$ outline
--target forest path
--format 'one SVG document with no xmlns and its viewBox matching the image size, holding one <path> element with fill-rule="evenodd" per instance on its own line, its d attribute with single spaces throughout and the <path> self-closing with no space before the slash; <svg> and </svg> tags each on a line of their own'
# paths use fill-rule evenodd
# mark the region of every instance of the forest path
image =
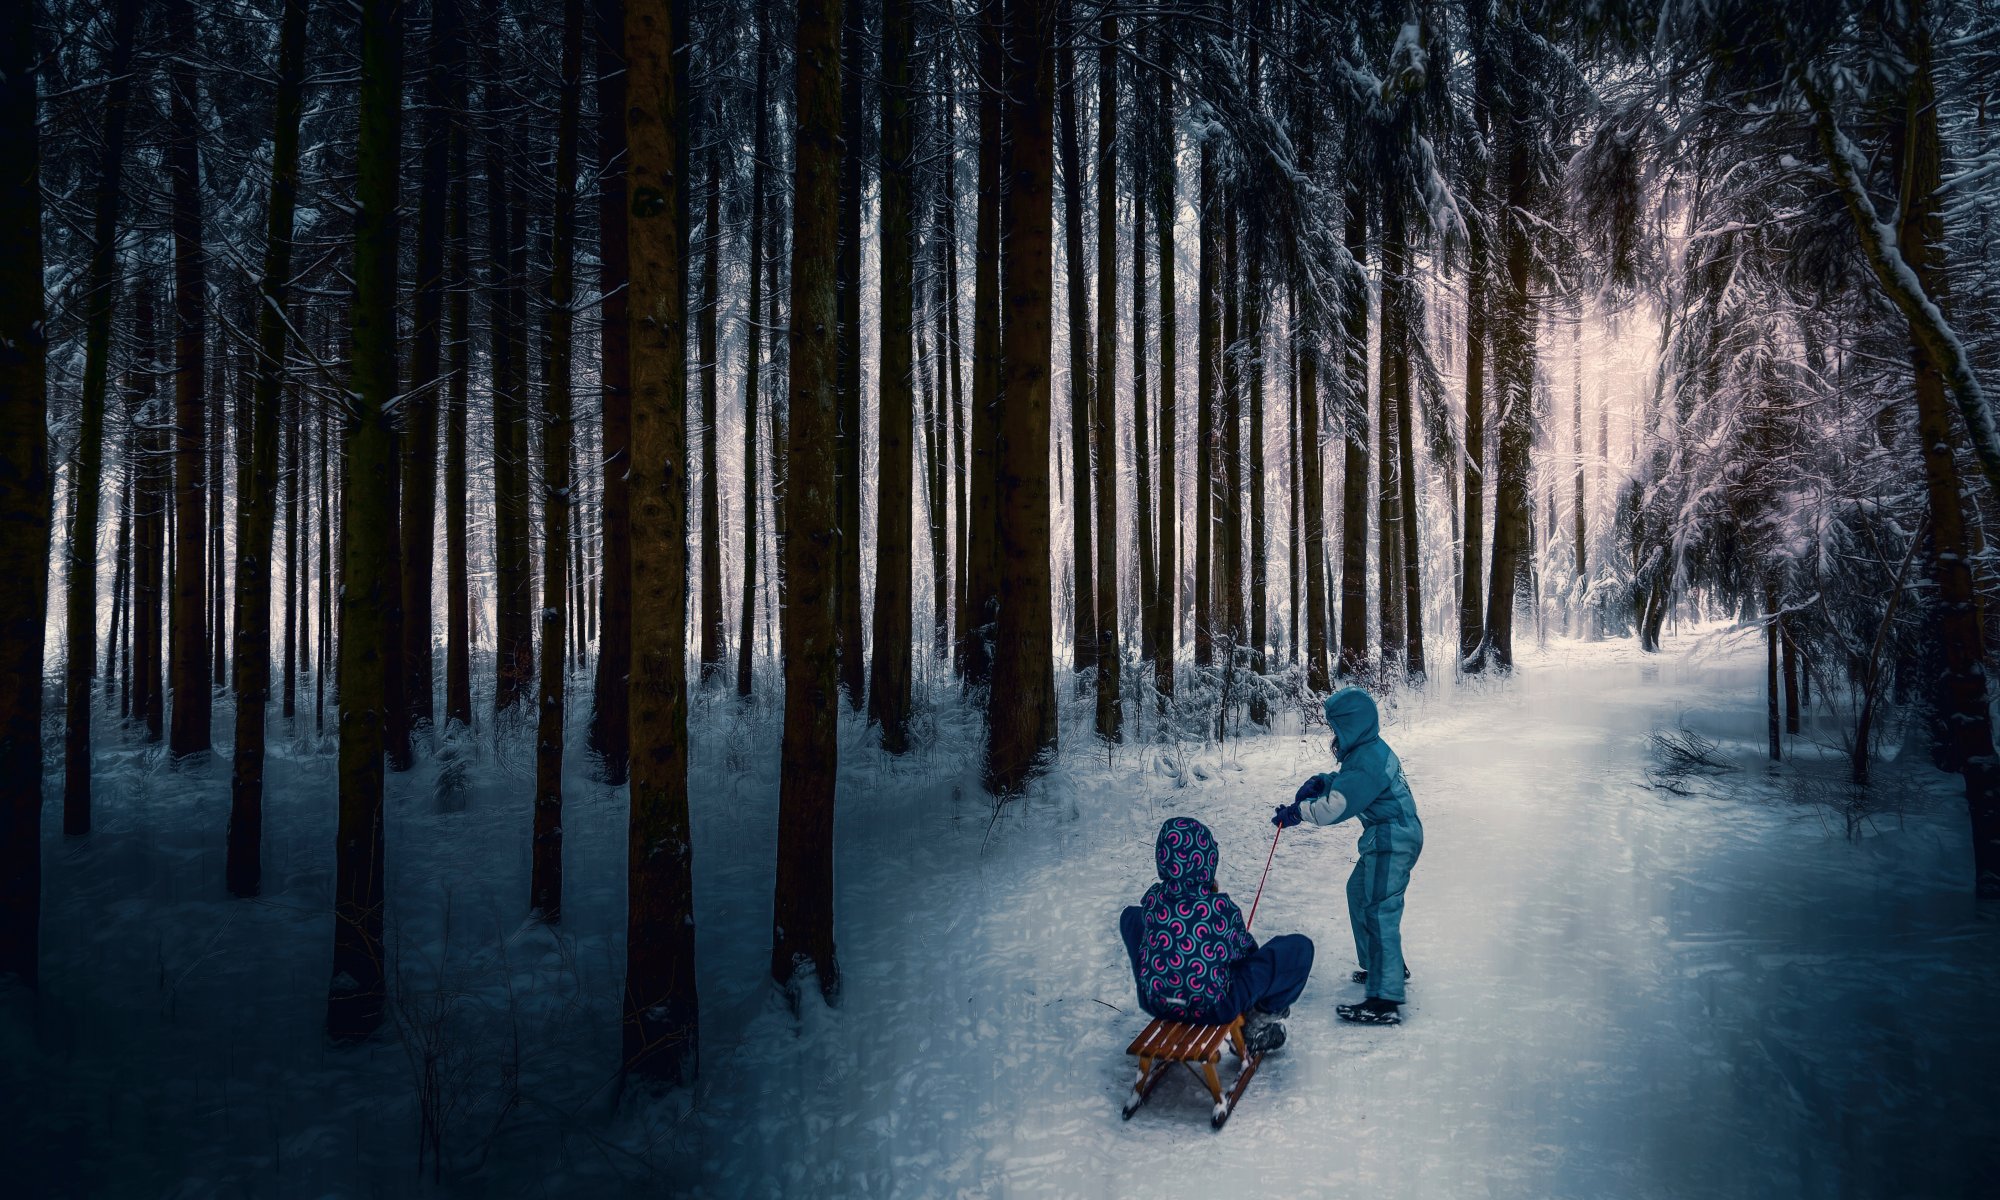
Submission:
<svg viewBox="0 0 2000 1200">
<path fill-rule="evenodd" d="M 1357 996 L 1343 890 L 1358 832 L 1351 826 L 1291 831 L 1278 847 L 1256 933 L 1306 932 L 1319 958 L 1283 1051 L 1267 1060 L 1225 1132 L 1208 1130 L 1206 1097 L 1192 1079 L 1169 1080 L 1129 1124 L 1117 1115 L 1133 1066 L 1122 1049 L 1142 1025 L 1114 920 L 1152 882 L 1152 836 L 1166 815 L 1196 815 L 1222 843 L 1220 881 L 1247 909 L 1270 838 L 1269 811 L 1327 759 L 1324 730 L 1244 740 L 1205 760 L 1209 778 L 1180 789 L 1126 747 L 1111 770 L 1069 754 L 1043 787 L 991 823 L 947 781 L 904 779 L 879 755 L 844 753 L 838 887 L 843 1004 L 793 1018 L 759 980 L 768 924 L 767 850 L 739 866 L 698 844 L 703 976 L 729 982 L 704 992 L 704 1093 L 686 1131 L 704 1192 L 774 1194 L 1568 1196 L 1968 1195 L 1996 1167 L 2000 1115 L 1952 1109 L 1945 1097 L 1982 1094 L 2000 1066 L 2000 1032 L 1986 1015 L 2000 979 L 2000 925 L 1974 912 L 1962 803 L 1928 767 L 1884 770 L 1905 814 L 1876 819 L 1855 842 L 1762 763 L 1761 649 L 1643 660 L 1626 646 L 1559 644 L 1506 683 L 1445 688 L 1390 715 L 1385 735 L 1402 756 L 1428 832 L 1403 928 L 1414 975 L 1404 1027 L 1374 1030 L 1338 1023 L 1333 1004 Z M 1649 732 L 1681 725 L 1704 732 L 1742 765 L 1713 798 L 1678 798 L 1644 788 Z M 768 844 L 768 829 L 727 839 Z"/>
</svg>

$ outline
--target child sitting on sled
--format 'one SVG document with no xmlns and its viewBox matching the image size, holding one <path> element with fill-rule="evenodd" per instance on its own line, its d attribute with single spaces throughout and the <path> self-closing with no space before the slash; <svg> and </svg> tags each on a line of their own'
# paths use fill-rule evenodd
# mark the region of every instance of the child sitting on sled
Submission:
<svg viewBox="0 0 2000 1200">
<path fill-rule="evenodd" d="M 1300 934 L 1280 935 L 1259 946 L 1249 933 L 1239 907 L 1213 882 L 1219 854 L 1212 832 L 1198 820 L 1183 816 L 1166 820 L 1155 843 L 1158 879 L 1138 905 L 1125 908 L 1119 925 L 1134 970 L 1140 1007 L 1154 1017 L 1199 1024 L 1225 1024 L 1246 1013 L 1244 1037 L 1252 1054 L 1278 1049 L 1286 1038 L 1280 1022 L 1306 985 L 1313 958 L 1312 941 Z"/>
<path fill-rule="evenodd" d="M 1371 696 L 1357 687 L 1345 687 L 1327 698 L 1324 708 L 1340 770 L 1313 776 L 1298 789 L 1294 802 L 1278 807 L 1272 821 L 1282 829 L 1305 821 L 1328 826 L 1358 816 L 1364 829 L 1359 841 L 1360 856 L 1346 886 L 1348 909 L 1360 967 L 1353 978 L 1366 986 L 1366 1000 L 1360 1004 L 1336 1005 L 1336 1014 L 1344 1020 L 1368 1024 L 1398 1025 L 1409 973 L 1402 954 L 1400 923 L 1410 873 L 1422 850 L 1423 830 L 1397 755 L 1381 740 L 1378 710 Z"/>
</svg>

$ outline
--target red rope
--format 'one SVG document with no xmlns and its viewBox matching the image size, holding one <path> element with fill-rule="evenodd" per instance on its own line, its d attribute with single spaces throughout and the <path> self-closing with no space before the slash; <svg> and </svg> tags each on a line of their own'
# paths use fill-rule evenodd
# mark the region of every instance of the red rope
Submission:
<svg viewBox="0 0 2000 1200">
<path fill-rule="evenodd" d="M 1268 876 L 1277 843 L 1282 833 L 1282 825 L 1274 833 L 1272 846 L 1267 858 L 1267 862 L 1257 890 L 1253 899 L 1253 904 L 1246 922 L 1246 929 L 1254 923 L 1257 907 Z"/>
</svg>

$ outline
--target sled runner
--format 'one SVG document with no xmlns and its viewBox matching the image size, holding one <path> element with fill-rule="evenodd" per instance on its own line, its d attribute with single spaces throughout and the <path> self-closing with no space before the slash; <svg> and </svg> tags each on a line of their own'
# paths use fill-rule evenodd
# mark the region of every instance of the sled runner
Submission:
<svg viewBox="0 0 2000 1200">
<path fill-rule="evenodd" d="M 1211 1126 L 1219 1130 L 1228 1119 L 1261 1060 L 1262 1054 L 1248 1055 L 1243 1036 L 1243 1016 L 1239 1016 L 1228 1024 L 1188 1024 L 1155 1018 L 1131 1044 L 1126 1052 L 1138 1057 L 1139 1065 L 1131 1096 L 1123 1105 L 1122 1116 L 1129 1120 L 1176 1063 L 1186 1064 L 1191 1073 L 1200 1065 L 1199 1074 L 1212 1097 Z M 1229 1091 L 1225 1095 L 1216 1068 L 1225 1039 L 1241 1063 Z"/>
</svg>

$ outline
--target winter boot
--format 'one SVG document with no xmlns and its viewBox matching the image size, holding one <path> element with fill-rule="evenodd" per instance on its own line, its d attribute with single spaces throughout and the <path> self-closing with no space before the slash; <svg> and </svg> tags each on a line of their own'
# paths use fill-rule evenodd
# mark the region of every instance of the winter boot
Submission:
<svg viewBox="0 0 2000 1200">
<path fill-rule="evenodd" d="M 1368 971 L 1364 969 L 1358 969 L 1351 973 L 1351 978 L 1354 983 L 1365 984 L 1368 977 Z M 1406 964 L 1403 969 L 1403 977 L 1406 982 L 1411 979 L 1411 973 L 1409 968 Z"/>
<path fill-rule="evenodd" d="M 1371 997 L 1360 1004 L 1344 1004 L 1336 1006 L 1336 1014 L 1342 1020 L 1360 1024 L 1397 1025 L 1401 1023 L 1400 1002 Z"/>
<path fill-rule="evenodd" d="M 1286 1029 L 1280 1022 L 1281 1017 L 1288 1014 L 1289 1010 L 1274 1014 L 1254 1009 L 1246 1016 L 1243 1033 L 1246 1049 L 1249 1054 L 1258 1055 L 1278 1050 L 1286 1040 Z"/>
</svg>

